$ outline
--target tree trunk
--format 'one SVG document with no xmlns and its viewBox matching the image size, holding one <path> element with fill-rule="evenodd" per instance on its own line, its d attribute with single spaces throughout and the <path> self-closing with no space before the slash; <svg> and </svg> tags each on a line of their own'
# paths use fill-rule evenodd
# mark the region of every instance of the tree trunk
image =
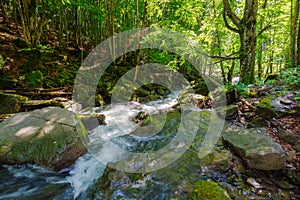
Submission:
<svg viewBox="0 0 300 200">
<path fill-rule="evenodd" d="M 232 63 L 230 68 L 228 68 L 228 72 L 227 77 L 228 83 L 232 84 L 233 73 L 235 65 L 235 60 L 232 60 Z"/>
<path fill-rule="evenodd" d="M 244 12 L 244 16 L 242 20 L 241 19 L 241 24 L 240 33 L 239 31 L 241 45 L 240 48 L 240 78 L 241 82 L 247 84 L 254 83 L 255 81 L 255 66 L 256 44 L 256 36 L 257 38 L 256 31 L 256 19 L 258 7 L 258 1 L 256 0 L 246 0 L 246 3 Z"/>
<path fill-rule="evenodd" d="M 258 56 L 257 55 L 258 63 L 258 78 L 261 79 L 262 77 L 263 72 L 262 65 L 263 48 L 263 43 L 264 42 L 260 41 L 258 47 L 259 45 Z"/>
<path fill-rule="evenodd" d="M 295 9 L 294 16 L 291 16 L 291 24 L 292 22 L 291 29 L 291 62 L 291 67 L 296 67 L 297 65 L 296 48 L 296 39 L 297 27 L 299 15 L 300 1 L 300 0 L 296 0 L 296 5 Z M 291 5 L 293 1 L 294 0 L 291 0 Z M 292 11 L 291 10 L 291 15 L 292 15 Z M 293 9 L 293 5 L 292 8 L 290 9 Z"/>
<path fill-rule="evenodd" d="M 258 0 L 246 0 L 244 10 L 243 18 L 239 19 L 234 13 L 232 9 L 228 0 L 223 0 L 224 7 L 223 16 L 226 27 L 230 30 L 235 32 L 239 34 L 240 40 L 240 82 L 247 84 L 254 83 L 255 81 L 255 65 L 256 45 L 257 41 L 256 26 L 256 21 L 258 6 Z M 232 27 L 227 21 L 228 16 L 232 22 L 236 27 Z"/>
<path fill-rule="evenodd" d="M 298 18 L 298 24 L 299 22 L 298 26 L 297 41 L 297 51 L 296 55 L 297 59 L 296 58 L 297 64 L 297 68 L 299 66 L 300 62 L 300 21 Z"/>
<path fill-rule="evenodd" d="M 263 48 L 264 42 L 262 38 L 257 42 L 259 43 L 258 46 L 259 47 L 258 52 L 257 61 L 258 59 L 258 78 L 261 79 L 263 75 L 262 63 L 263 51 L 264 49 Z M 263 28 L 263 19 L 261 19 L 259 27 L 260 30 L 264 29 Z M 265 0 L 264 5 L 263 3 L 262 9 L 266 9 L 267 5 L 267 0 Z"/>
</svg>

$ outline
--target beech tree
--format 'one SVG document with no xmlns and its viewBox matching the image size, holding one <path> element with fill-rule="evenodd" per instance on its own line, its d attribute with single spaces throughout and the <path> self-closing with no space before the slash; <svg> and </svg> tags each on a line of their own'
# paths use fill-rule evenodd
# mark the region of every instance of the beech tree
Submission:
<svg viewBox="0 0 300 200">
<path fill-rule="evenodd" d="M 261 29 L 259 33 L 256 32 L 257 26 L 258 4 L 258 0 L 246 0 L 244 5 L 243 16 L 241 19 L 234 13 L 228 0 L 223 0 L 224 8 L 223 12 L 223 16 L 226 27 L 230 30 L 239 34 L 240 42 L 240 47 L 239 51 L 240 59 L 240 82 L 247 84 L 254 83 L 255 81 L 255 65 L 256 51 L 257 39 L 259 35 L 260 35 L 271 26 L 269 25 Z M 227 20 L 227 16 L 235 26 L 235 27 L 231 26 Z"/>
<path fill-rule="evenodd" d="M 254 83 L 255 81 L 255 63 L 256 47 L 257 39 L 256 28 L 257 18 L 258 4 L 258 0 L 246 0 L 244 10 L 243 18 L 241 19 L 234 13 L 228 0 L 223 0 L 224 8 L 223 12 L 223 16 L 226 27 L 230 30 L 235 32 L 239 34 L 240 40 L 240 48 L 239 52 L 240 58 L 240 82 L 247 84 Z M 227 20 L 227 16 L 235 26 L 235 27 L 231 26 Z"/>
</svg>

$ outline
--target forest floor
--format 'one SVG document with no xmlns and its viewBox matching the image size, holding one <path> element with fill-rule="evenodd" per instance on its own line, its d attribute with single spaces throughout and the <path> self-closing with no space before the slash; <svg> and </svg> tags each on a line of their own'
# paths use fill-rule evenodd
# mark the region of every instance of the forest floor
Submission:
<svg viewBox="0 0 300 200">
<path fill-rule="evenodd" d="M 0 17 L 0 88 L 4 89 L 19 88 L 28 88 L 32 87 L 37 88 L 49 88 L 72 87 L 76 74 L 81 64 L 82 58 L 87 55 L 87 52 L 91 50 L 94 46 L 88 46 L 80 47 L 75 45 L 71 39 L 68 44 L 60 44 L 57 40 L 58 36 L 54 31 L 48 34 L 48 40 L 40 45 L 36 48 L 28 48 L 22 34 L 22 29 L 14 23 L 8 25 L 3 23 Z M 31 79 L 32 76 L 36 76 L 36 81 Z M 33 72 L 39 72 L 34 74 Z"/>
</svg>

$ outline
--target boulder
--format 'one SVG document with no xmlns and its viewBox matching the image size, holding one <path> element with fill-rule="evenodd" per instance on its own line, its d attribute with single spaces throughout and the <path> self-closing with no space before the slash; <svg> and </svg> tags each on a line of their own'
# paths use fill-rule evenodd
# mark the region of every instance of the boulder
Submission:
<svg viewBox="0 0 300 200">
<path fill-rule="evenodd" d="M 7 164 L 11 165 L 18 164 L 36 164 L 47 168 L 56 171 L 69 167 L 76 161 L 79 156 L 83 155 L 87 151 L 82 141 L 87 140 L 87 131 L 77 115 L 71 112 L 58 107 L 49 107 L 31 112 L 17 113 L 0 124 L 0 164 Z"/>
<path fill-rule="evenodd" d="M 178 160 L 166 167 L 152 172 L 138 173 L 130 173 L 117 170 L 109 166 L 113 166 L 116 164 L 109 163 L 99 180 L 96 183 L 92 191 L 88 191 L 88 199 L 97 199 L 97 194 L 102 193 L 102 199 L 189 199 L 187 192 L 192 189 L 194 183 L 201 179 L 201 173 L 199 173 L 199 162 L 197 153 L 192 151 L 187 150 Z"/>
<path fill-rule="evenodd" d="M 28 102 L 28 98 L 26 97 L 14 94 L 12 94 L 0 93 L 0 114 L 9 114 L 18 112 L 22 106 L 27 100 Z"/>
<path fill-rule="evenodd" d="M 284 103 L 282 103 L 282 98 L 269 97 L 265 97 L 267 98 L 264 98 L 258 103 L 256 111 L 257 114 L 266 119 L 270 119 L 276 117 L 280 117 L 284 115 L 291 114 L 296 113 L 294 112 L 296 111 L 292 110 L 291 105 L 287 105 Z"/>
<path fill-rule="evenodd" d="M 223 143 L 227 146 L 244 161 L 250 167 L 255 169 L 264 170 L 277 170 L 281 169 L 285 167 L 285 154 L 283 150 L 280 145 L 275 142 L 272 138 L 268 136 L 265 129 L 258 129 L 252 128 L 254 129 L 241 129 L 232 131 L 224 132 L 222 135 Z"/>
</svg>

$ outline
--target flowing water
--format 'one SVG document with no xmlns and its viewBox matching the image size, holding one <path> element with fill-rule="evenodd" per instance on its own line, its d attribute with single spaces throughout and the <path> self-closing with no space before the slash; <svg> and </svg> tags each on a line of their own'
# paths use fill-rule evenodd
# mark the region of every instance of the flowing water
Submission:
<svg viewBox="0 0 300 200">
<path fill-rule="evenodd" d="M 199 162 L 197 141 L 203 141 L 203 136 L 206 132 L 207 123 L 201 122 L 196 132 L 191 128 L 185 134 L 196 134 L 195 141 L 189 150 L 184 153 L 180 158 L 165 168 L 149 173 L 136 174 L 119 171 L 109 167 L 112 162 L 117 163 L 128 157 L 127 152 L 145 152 L 160 149 L 174 138 L 181 122 L 181 112 L 170 112 L 166 114 L 177 102 L 177 94 L 171 94 L 168 98 L 150 102 L 146 104 L 142 104 L 135 102 L 130 102 L 126 104 L 117 104 L 109 106 L 101 111 L 97 108 L 89 112 L 105 114 L 106 118 L 106 125 L 99 126 L 90 132 L 89 137 L 90 141 L 88 145 L 89 153 L 79 158 L 71 168 L 56 173 L 34 165 L 9 166 L 5 165 L 0 167 L 0 199 L 9 200 L 13 199 L 20 200 L 28 199 L 32 200 L 49 199 L 61 200 L 76 199 L 84 200 L 105 199 L 121 199 L 125 200 L 142 199 L 156 199 L 160 200 L 175 199 L 188 199 L 186 191 L 199 179 L 212 180 L 235 193 L 236 199 L 290 199 L 287 191 L 269 189 L 263 196 L 245 184 L 247 177 L 229 170 L 225 171 L 216 171 L 211 168 L 200 166 Z M 153 115 L 153 121 L 144 128 L 139 126 L 130 119 L 142 111 Z M 155 120 L 159 126 L 151 126 Z M 121 152 L 116 146 L 126 150 Z M 196 108 L 192 109 L 199 111 L 205 113 Z M 178 146 L 182 145 L 179 140 Z"/>
<path fill-rule="evenodd" d="M 90 132 L 89 139 L 90 139 L 89 148 L 92 152 L 80 157 L 72 168 L 66 169 L 59 173 L 55 173 L 34 165 L 18 166 L 3 166 L 0 170 L 0 199 L 73 199 L 85 193 L 101 176 L 108 162 L 115 162 L 121 159 L 124 155 L 119 152 L 110 141 L 133 132 L 138 125 L 131 120 L 133 116 L 142 111 L 149 114 L 155 114 L 167 112 L 177 103 L 176 97 L 178 93 L 169 95 L 167 99 L 162 99 L 150 102 L 146 104 L 142 104 L 135 102 L 130 102 L 126 104 L 116 104 L 108 107 L 100 112 L 106 116 L 106 125 L 98 127 Z M 116 142 L 121 146 L 134 146 L 135 144 L 130 144 L 130 141 L 121 140 L 124 143 Z"/>
</svg>

